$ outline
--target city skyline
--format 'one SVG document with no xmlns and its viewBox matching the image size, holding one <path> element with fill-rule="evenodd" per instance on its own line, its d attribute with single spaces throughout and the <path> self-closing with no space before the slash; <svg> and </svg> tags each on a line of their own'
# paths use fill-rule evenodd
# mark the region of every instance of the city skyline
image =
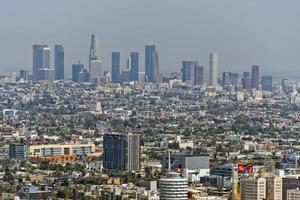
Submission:
<svg viewBox="0 0 300 200">
<path fill-rule="evenodd" d="M 167 76 L 173 71 L 180 71 L 182 60 L 196 60 L 207 69 L 208 65 L 207 53 L 214 52 L 219 53 L 219 76 L 222 71 L 236 71 L 240 73 L 252 65 L 259 65 L 263 69 L 262 74 L 269 74 L 275 76 L 299 76 L 296 69 L 300 64 L 297 58 L 297 53 L 299 49 L 296 38 L 300 31 L 299 25 L 295 21 L 298 14 L 297 9 L 300 5 L 296 0 L 291 4 L 287 4 L 276 1 L 271 4 L 267 1 L 257 4 L 258 1 L 244 2 L 231 1 L 227 2 L 207 1 L 192 1 L 188 4 L 178 1 L 151 2 L 141 1 L 131 1 L 117 4 L 107 1 L 90 1 L 95 6 L 91 7 L 86 3 L 66 1 L 60 5 L 57 0 L 43 3 L 31 1 L 21 2 L 19 6 L 15 6 L 16 3 L 6 1 L 0 11 L 3 22 L 3 30 L 0 35 L 2 39 L 0 51 L 3 57 L 0 70 L 4 72 L 16 71 L 20 68 L 32 69 L 31 44 L 49 44 L 52 48 L 53 44 L 61 44 L 65 47 L 66 57 L 65 65 L 66 77 L 70 77 L 71 65 L 79 60 L 88 66 L 89 37 L 91 33 L 95 33 L 99 38 L 104 70 L 110 69 L 110 53 L 117 50 L 125 56 L 134 51 L 141 53 L 140 61 L 144 60 L 143 49 L 146 44 L 155 44 L 159 52 L 160 58 L 160 71 Z M 12 17 L 9 24 L 5 20 L 11 11 L 15 11 L 18 17 Z M 21 23 L 22 37 L 18 36 L 14 24 Z M 34 7 L 39 8 L 37 13 L 27 11 Z M 108 12 L 112 8 L 116 8 L 116 16 Z M 122 66 L 126 66 L 126 61 L 123 57 L 121 61 Z M 157 16 L 149 17 L 152 9 Z M 13 42 L 18 44 L 18 48 L 10 46 Z M 164 11 L 174 11 L 166 15 Z M 182 12 L 188 8 L 192 9 L 187 12 Z M 216 16 L 211 15 L 213 8 Z M 281 8 L 290 12 L 281 12 Z M 13 59 L 14 54 L 21 55 Z M 256 9 L 255 15 L 250 11 Z M 129 7 L 129 12 L 123 9 Z M 52 10 L 51 15 L 47 10 Z M 197 10 L 198 15 L 193 14 Z M 90 8 L 90 12 L 85 11 Z M 277 15 L 272 13 L 282 13 Z"/>
</svg>

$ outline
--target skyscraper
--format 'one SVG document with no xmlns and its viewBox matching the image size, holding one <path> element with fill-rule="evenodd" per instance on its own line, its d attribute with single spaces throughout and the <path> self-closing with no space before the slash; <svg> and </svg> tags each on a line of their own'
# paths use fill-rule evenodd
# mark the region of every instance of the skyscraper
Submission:
<svg viewBox="0 0 300 200">
<path fill-rule="evenodd" d="M 158 78 L 159 70 L 159 61 L 158 54 L 155 48 L 155 45 L 146 45 L 145 48 L 145 72 L 146 80 L 149 82 L 157 82 Z"/>
<path fill-rule="evenodd" d="M 38 80 L 39 74 L 39 69 L 42 68 L 43 68 L 43 48 L 46 47 L 47 47 L 47 45 L 43 45 L 37 44 L 35 45 L 33 45 L 33 80 Z"/>
<path fill-rule="evenodd" d="M 113 83 L 117 83 L 120 82 L 120 52 L 112 52 L 111 62 L 112 64 L 111 66 L 112 70 L 111 68 L 112 74 L 112 81 Z"/>
<path fill-rule="evenodd" d="M 182 78 L 183 82 L 187 83 L 186 84 L 192 85 L 194 84 L 195 72 L 194 74 L 195 68 L 198 64 L 198 62 L 196 61 L 183 61 L 182 64 Z"/>
<path fill-rule="evenodd" d="M 111 171 L 138 171 L 140 168 L 140 136 L 137 134 L 110 133 L 103 135 L 103 165 L 104 169 Z"/>
<path fill-rule="evenodd" d="M 271 91 L 272 91 L 272 76 L 262 76 L 262 82 L 261 80 L 262 84 L 262 90 Z"/>
<path fill-rule="evenodd" d="M 252 77 L 252 88 L 257 89 L 255 90 L 259 90 L 259 66 L 257 65 L 253 65 L 252 68 L 251 79 Z"/>
<path fill-rule="evenodd" d="M 251 84 L 252 81 L 250 76 L 250 72 L 244 72 L 243 75 L 242 83 L 243 85 L 243 89 L 247 90 L 251 90 L 252 86 L 252 82 Z"/>
<path fill-rule="evenodd" d="M 130 55 L 131 64 L 130 69 L 130 81 L 138 81 L 139 65 L 139 53 L 137 52 L 131 52 Z"/>
<path fill-rule="evenodd" d="M 223 86 L 227 86 L 232 85 L 232 73 L 230 72 L 223 72 L 222 80 Z"/>
<path fill-rule="evenodd" d="M 197 65 L 196 67 L 195 65 L 194 74 L 194 84 L 197 85 L 203 85 L 204 81 L 204 67 L 199 65 Z"/>
<path fill-rule="evenodd" d="M 26 160 L 28 157 L 28 145 L 23 143 L 11 143 L 9 146 L 9 158 L 19 160 Z"/>
<path fill-rule="evenodd" d="M 64 78 L 64 50 L 62 45 L 55 45 L 55 80 L 63 80 Z"/>
<path fill-rule="evenodd" d="M 50 48 L 48 47 L 44 47 L 43 50 L 43 64 L 42 68 L 46 68 L 49 69 L 50 67 Z"/>
<path fill-rule="evenodd" d="M 100 60 L 94 60 L 90 61 L 90 68 L 89 73 L 90 71 L 90 76 L 91 82 L 95 84 L 99 84 L 101 80 L 102 75 L 102 71 L 101 64 Z"/>
<path fill-rule="evenodd" d="M 99 83 L 102 75 L 102 69 L 100 55 L 100 51 L 98 39 L 95 34 L 92 34 L 91 36 L 91 40 L 89 58 L 89 73 L 90 71 L 91 81 L 94 83 Z"/>
<path fill-rule="evenodd" d="M 211 53 L 209 56 L 209 85 L 212 86 L 216 86 L 218 83 L 218 54 L 216 53 Z"/>
<path fill-rule="evenodd" d="M 79 82 L 79 74 L 84 68 L 83 64 L 80 64 L 80 62 L 77 64 L 73 64 L 72 67 L 72 81 L 77 82 Z"/>
</svg>

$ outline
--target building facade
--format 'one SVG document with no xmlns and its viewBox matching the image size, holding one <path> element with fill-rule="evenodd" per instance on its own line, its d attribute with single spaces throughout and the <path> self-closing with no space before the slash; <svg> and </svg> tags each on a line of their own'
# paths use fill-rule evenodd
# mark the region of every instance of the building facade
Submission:
<svg viewBox="0 0 300 200">
<path fill-rule="evenodd" d="M 170 172 L 164 177 L 160 178 L 159 182 L 160 194 L 160 200 L 188 200 L 188 191 L 187 193 L 188 182 L 186 178 L 184 178 L 180 177 L 180 174 L 174 172 Z"/>
<path fill-rule="evenodd" d="M 209 84 L 210 86 L 214 86 L 218 85 L 218 54 L 216 53 L 211 53 L 209 56 Z"/>
<path fill-rule="evenodd" d="M 64 50 L 62 45 L 55 45 L 55 80 L 63 80 L 64 78 Z"/>
<path fill-rule="evenodd" d="M 120 81 L 120 52 L 112 52 L 111 61 L 111 62 L 112 80 L 113 83 L 119 83 Z"/>
<path fill-rule="evenodd" d="M 253 65 L 252 68 L 251 79 L 252 77 L 252 88 L 258 90 L 259 90 L 259 66 L 257 65 Z"/>
<path fill-rule="evenodd" d="M 158 53 L 156 50 L 155 45 L 146 45 L 145 50 L 145 71 L 146 81 L 149 82 L 157 82 L 159 73 L 159 62 Z"/>
</svg>

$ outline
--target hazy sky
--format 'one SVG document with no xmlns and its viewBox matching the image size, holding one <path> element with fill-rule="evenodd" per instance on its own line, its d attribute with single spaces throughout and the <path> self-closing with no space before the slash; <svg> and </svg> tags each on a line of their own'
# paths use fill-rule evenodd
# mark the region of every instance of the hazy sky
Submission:
<svg viewBox="0 0 300 200">
<path fill-rule="evenodd" d="M 161 72 L 168 75 L 172 71 L 179 71 L 182 60 L 199 60 L 205 67 L 205 71 L 208 72 L 208 52 L 215 52 L 219 54 L 220 71 L 236 71 L 240 72 L 248 70 L 252 64 L 259 64 L 263 74 L 294 76 L 300 77 L 300 0 L 295 0 L 158 0 L 0 0 L 0 71 L 16 71 L 22 67 L 32 70 L 32 43 L 46 43 L 53 49 L 55 43 L 63 44 L 65 49 L 66 70 L 69 75 L 71 65 L 79 60 L 86 65 L 89 52 L 90 34 L 95 32 L 100 39 L 101 57 L 106 70 L 111 68 L 111 51 L 120 51 L 123 67 L 130 51 L 139 51 L 141 56 L 140 63 L 144 67 L 144 45 L 150 43 L 156 44 L 160 59 Z M 53 66 L 53 51 L 51 60 Z"/>
</svg>

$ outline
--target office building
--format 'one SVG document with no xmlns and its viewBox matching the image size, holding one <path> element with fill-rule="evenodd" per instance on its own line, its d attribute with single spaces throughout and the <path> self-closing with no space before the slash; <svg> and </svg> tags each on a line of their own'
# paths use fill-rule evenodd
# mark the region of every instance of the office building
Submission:
<svg viewBox="0 0 300 200">
<path fill-rule="evenodd" d="M 112 82 L 115 83 L 119 83 L 120 81 L 120 52 L 112 52 L 111 60 L 112 66 L 111 64 L 112 78 Z"/>
<path fill-rule="evenodd" d="M 243 85 L 243 89 L 247 90 L 251 90 L 252 86 L 252 81 L 250 76 L 250 72 L 244 72 L 243 75 L 242 83 Z"/>
<path fill-rule="evenodd" d="M 183 61 L 182 64 L 182 81 L 189 85 L 193 85 L 194 84 L 195 72 L 195 68 L 198 64 L 198 62 L 196 61 Z"/>
<path fill-rule="evenodd" d="M 253 65 L 252 68 L 251 79 L 252 77 L 252 88 L 258 90 L 259 90 L 259 66 L 257 65 Z"/>
<path fill-rule="evenodd" d="M 26 70 L 20 70 L 20 80 L 25 81 L 25 82 L 28 81 L 28 71 Z"/>
<path fill-rule="evenodd" d="M 91 61 L 92 61 L 96 60 L 101 62 L 100 59 L 100 49 L 98 39 L 96 35 L 94 34 L 92 34 L 91 37 L 90 51 L 89 54 L 89 70 L 90 72 L 91 65 Z"/>
<path fill-rule="evenodd" d="M 44 47 L 43 50 L 43 64 L 42 68 L 48 68 L 49 70 L 50 66 L 50 48 L 48 47 Z"/>
<path fill-rule="evenodd" d="M 272 81 L 272 76 L 262 76 L 262 82 L 261 80 L 262 86 L 262 90 L 268 91 L 272 91 L 273 84 Z"/>
<path fill-rule="evenodd" d="M 267 180 L 267 197 L 268 199 L 277 200 L 282 200 L 282 178 L 280 177 L 269 177 L 265 179 Z"/>
<path fill-rule="evenodd" d="M 130 133 L 128 134 L 127 135 L 127 170 L 130 171 L 139 171 L 140 169 L 140 135 L 138 134 L 134 134 Z"/>
<path fill-rule="evenodd" d="M 294 190 L 298 188 L 300 188 L 300 179 L 298 178 L 282 178 L 282 200 L 287 200 L 287 198 L 288 194 L 287 194 L 289 190 Z"/>
<path fill-rule="evenodd" d="M 32 157 L 49 157 L 53 156 L 72 155 L 81 156 L 91 154 L 95 152 L 95 144 L 48 144 L 44 145 L 30 145 L 29 148 L 29 156 Z"/>
<path fill-rule="evenodd" d="M 13 143 L 9 145 L 9 158 L 17 160 L 24 160 L 28 159 L 28 148 L 27 144 L 21 143 Z"/>
<path fill-rule="evenodd" d="M 211 53 L 209 56 L 209 84 L 210 86 L 214 86 L 218 85 L 218 54 L 214 53 Z"/>
<path fill-rule="evenodd" d="M 169 172 L 163 177 L 159 179 L 160 199 L 161 200 L 188 200 L 188 194 L 187 190 L 188 186 L 188 181 L 186 178 L 182 178 L 179 173 L 173 172 Z"/>
<path fill-rule="evenodd" d="M 194 85 L 203 85 L 204 81 L 204 67 L 199 65 L 197 65 L 196 67 L 195 65 L 194 72 Z"/>
<path fill-rule="evenodd" d="M 62 45 L 55 45 L 55 80 L 63 80 L 64 78 L 64 50 Z"/>
<path fill-rule="evenodd" d="M 194 170 L 199 169 L 209 169 L 209 157 L 207 156 L 192 155 L 180 154 L 170 154 L 170 168 L 171 172 L 183 172 L 184 169 Z M 169 155 L 167 154 L 163 154 L 162 159 L 162 170 L 163 172 L 167 172 L 169 169 Z"/>
<path fill-rule="evenodd" d="M 89 68 L 90 78 L 91 82 L 95 84 L 99 84 L 101 81 L 102 73 L 102 69 L 100 60 L 91 60 L 90 63 L 90 70 Z"/>
<path fill-rule="evenodd" d="M 79 63 L 77 64 L 73 64 L 72 67 L 72 81 L 77 82 L 79 82 L 79 73 L 84 69 L 84 65 Z"/>
<path fill-rule="evenodd" d="M 287 200 L 299 200 L 300 198 L 300 192 L 299 188 L 297 188 L 295 189 L 287 190 Z"/>
<path fill-rule="evenodd" d="M 239 74 L 237 73 L 231 73 L 232 79 L 232 84 L 233 86 L 237 86 L 239 83 Z"/>
<path fill-rule="evenodd" d="M 82 69 L 78 74 L 78 82 L 86 83 L 90 82 L 91 78 L 90 73 L 87 69 Z"/>
<path fill-rule="evenodd" d="M 145 48 L 145 77 L 147 82 L 154 82 L 154 83 L 158 81 L 159 69 L 159 62 L 158 53 L 155 48 L 155 45 L 146 45 Z"/>
<path fill-rule="evenodd" d="M 223 86 L 226 86 L 233 85 L 233 77 L 231 72 L 223 72 L 222 80 Z"/>
<path fill-rule="evenodd" d="M 48 46 L 47 45 L 43 45 L 37 44 L 38 45 L 33 45 L 33 80 L 36 81 L 38 80 L 39 76 L 39 72 L 40 68 L 41 68 L 45 67 L 43 66 L 44 62 L 43 51 L 44 48 Z"/>
<path fill-rule="evenodd" d="M 130 55 L 130 81 L 138 81 L 139 65 L 139 53 L 137 52 L 131 52 Z"/>
<path fill-rule="evenodd" d="M 266 183 L 266 179 L 264 178 L 245 178 L 240 180 L 240 199 L 243 200 L 263 200 L 267 198 Z"/>
<path fill-rule="evenodd" d="M 112 171 L 139 171 L 140 167 L 140 136 L 136 134 L 109 133 L 103 136 L 103 166 L 105 170 Z"/>
<path fill-rule="evenodd" d="M 54 81 L 55 79 L 55 73 L 54 69 L 50 68 L 41 68 L 39 71 L 39 80 Z"/>
</svg>

